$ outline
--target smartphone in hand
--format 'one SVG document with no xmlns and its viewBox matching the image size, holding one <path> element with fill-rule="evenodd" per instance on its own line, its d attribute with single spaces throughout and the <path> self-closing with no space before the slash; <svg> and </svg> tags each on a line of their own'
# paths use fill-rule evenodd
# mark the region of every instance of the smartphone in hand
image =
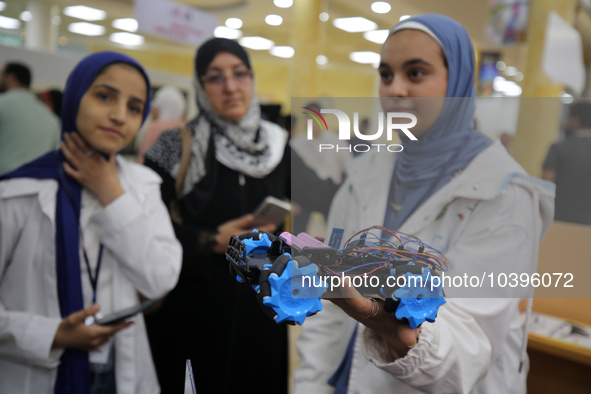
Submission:
<svg viewBox="0 0 591 394">
<path fill-rule="evenodd" d="M 286 217 L 291 212 L 291 205 L 290 203 L 268 195 L 254 212 L 255 219 L 255 223 L 261 225 L 271 223 L 279 226 L 284 222 Z"/>
<path fill-rule="evenodd" d="M 142 312 L 151 306 L 157 301 L 153 300 L 149 300 L 137 305 L 133 306 L 119 311 L 97 319 L 93 316 L 89 316 L 85 322 L 86 325 L 94 324 L 103 326 L 114 325 L 123 322 L 132 317 Z"/>
</svg>

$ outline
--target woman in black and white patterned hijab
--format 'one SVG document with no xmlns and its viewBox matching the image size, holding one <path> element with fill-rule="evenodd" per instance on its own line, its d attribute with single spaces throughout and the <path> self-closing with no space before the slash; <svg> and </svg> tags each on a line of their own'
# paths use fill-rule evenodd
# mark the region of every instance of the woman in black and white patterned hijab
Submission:
<svg viewBox="0 0 591 394">
<path fill-rule="evenodd" d="M 282 199 L 290 196 L 290 152 L 287 143 L 288 133 L 275 124 L 261 119 L 261 110 L 256 94 L 254 75 L 247 53 L 237 42 L 215 37 L 203 44 L 196 53 L 194 86 L 199 114 L 186 125 L 191 135 L 190 160 L 182 186 L 175 189 L 181 163 L 182 140 L 178 129 L 165 131 L 145 156 L 145 164 L 156 171 L 163 179 L 162 196 L 166 205 L 178 198 L 182 224 L 174 224 L 177 236 L 183 245 L 183 268 L 177 288 L 168 295 L 162 309 L 147 318 L 148 329 L 157 369 L 163 392 L 182 391 L 184 361 L 191 357 L 196 375 L 197 392 L 285 392 L 287 385 L 287 341 L 286 330 L 264 315 L 256 300 L 255 293 L 247 286 L 238 284 L 228 271 L 228 264 L 224 255 L 230 236 L 251 231 L 255 225 L 252 213 L 265 197 L 272 196 Z M 266 345 L 262 348 L 254 341 L 242 342 L 239 338 L 264 338 Z M 265 370 L 271 381 L 266 380 L 263 388 L 258 380 L 260 370 Z M 277 229 L 274 224 L 257 225 L 258 230 L 273 232 Z M 241 379 L 234 379 L 236 370 L 241 370 Z"/>
</svg>

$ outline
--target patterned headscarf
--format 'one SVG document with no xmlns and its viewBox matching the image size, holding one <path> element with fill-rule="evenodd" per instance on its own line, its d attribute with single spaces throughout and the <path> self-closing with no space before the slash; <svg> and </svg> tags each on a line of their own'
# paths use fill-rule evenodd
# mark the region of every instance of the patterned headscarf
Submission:
<svg viewBox="0 0 591 394">
<path fill-rule="evenodd" d="M 250 62 L 244 49 L 237 43 L 231 40 L 220 38 L 213 38 L 202 45 L 196 54 L 195 75 L 193 83 L 199 115 L 187 124 L 192 136 L 191 158 L 185 179 L 183 190 L 183 196 L 203 186 L 202 198 L 207 198 L 212 183 L 204 180 L 213 170 L 214 163 L 207 158 L 214 153 L 215 160 L 231 169 L 255 178 L 263 178 L 274 170 L 281 161 L 287 140 L 287 132 L 275 124 L 262 119 L 254 81 L 250 105 L 245 115 L 236 123 L 222 117 L 213 107 L 201 83 L 201 78 L 211 63 L 220 52 L 227 52 L 237 56 L 250 70 Z M 146 158 L 156 163 L 174 178 L 177 176 L 180 164 L 181 140 L 175 129 L 163 133 L 159 139 L 146 154 Z M 203 181 L 203 185 L 198 185 Z"/>
</svg>

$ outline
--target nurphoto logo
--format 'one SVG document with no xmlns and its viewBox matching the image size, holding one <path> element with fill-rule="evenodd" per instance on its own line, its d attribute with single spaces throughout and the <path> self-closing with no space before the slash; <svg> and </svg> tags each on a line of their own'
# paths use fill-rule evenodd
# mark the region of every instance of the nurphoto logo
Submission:
<svg viewBox="0 0 591 394">
<path fill-rule="evenodd" d="M 351 145 L 351 122 L 349 117 L 345 112 L 335 109 L 320 109 L 320 112 L 310 107 L 302 107 L 307 111 L 303 113 L 311 117 L 307 122 L 307 140 L 314 140 L 313 130 L 315 121 L 321 129 L 328 131 L 327 123 L 322 114 L 331 114 L 336 115 L 338 122 L 338 137 L 339 141 L 349 142 L 349 145 L 319 144 L 318 148 L 320 152 L 334 150 L 332 151 L 366 152 L 373 148 L 377 148 L 378 152 L 385 149 L 389 152 L 399 152 L 403 150 L 403 146 L 399 144 L 367 143 L 357 144 Z M 359 116 L 358 112 L 354 112 L 353 117 L 353 134 L 359 139 L 363 141 L 375 141 L 381 138 L 385 128 L 387 141 L 392 141 L 394 130 L 400 130 L 409 140 L 418 141 L 409 129 L 417 125 L 417 117 L 411 113 L 399 112 L 389 112 L 385 114 L 379 111 L 378 118 L 378 128 L 376 132 L 372 134 L 368 133 L 362 133 L 359 129 Z M 398 123 L 400 119 L 407 119 L 411 121 L 407 123 Z M 384 128 L 384 117 L 386 120 L 386 124 Z"/>
</svg>

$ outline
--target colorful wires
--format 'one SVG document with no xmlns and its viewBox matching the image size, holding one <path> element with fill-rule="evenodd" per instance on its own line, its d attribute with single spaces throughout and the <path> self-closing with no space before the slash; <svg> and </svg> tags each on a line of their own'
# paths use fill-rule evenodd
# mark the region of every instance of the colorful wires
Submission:
<svg viewBox="0 0 591 394">
<path fill-rule="evenodd" d="M 376 225 L 359 231 L 346 241 L 342 250 L 338 251 L 337 255 L 338 259 L 334 266 L 321 265 L 322 269 L 335 275 L 342 275 L 355 272 L 355 276 L 368 275 L 387 268 L 394 268 L 401 265 L 418 264 L 441 271 L 448 271 L 447 258 L 439 251 L 422 242 L 418 237 L 384 228 L 383 226 Z M 383 234 L 389 234 L 393 239 L 387 239 L 375 234 L 372 230 L 379 231 Z"/>
</svg>

